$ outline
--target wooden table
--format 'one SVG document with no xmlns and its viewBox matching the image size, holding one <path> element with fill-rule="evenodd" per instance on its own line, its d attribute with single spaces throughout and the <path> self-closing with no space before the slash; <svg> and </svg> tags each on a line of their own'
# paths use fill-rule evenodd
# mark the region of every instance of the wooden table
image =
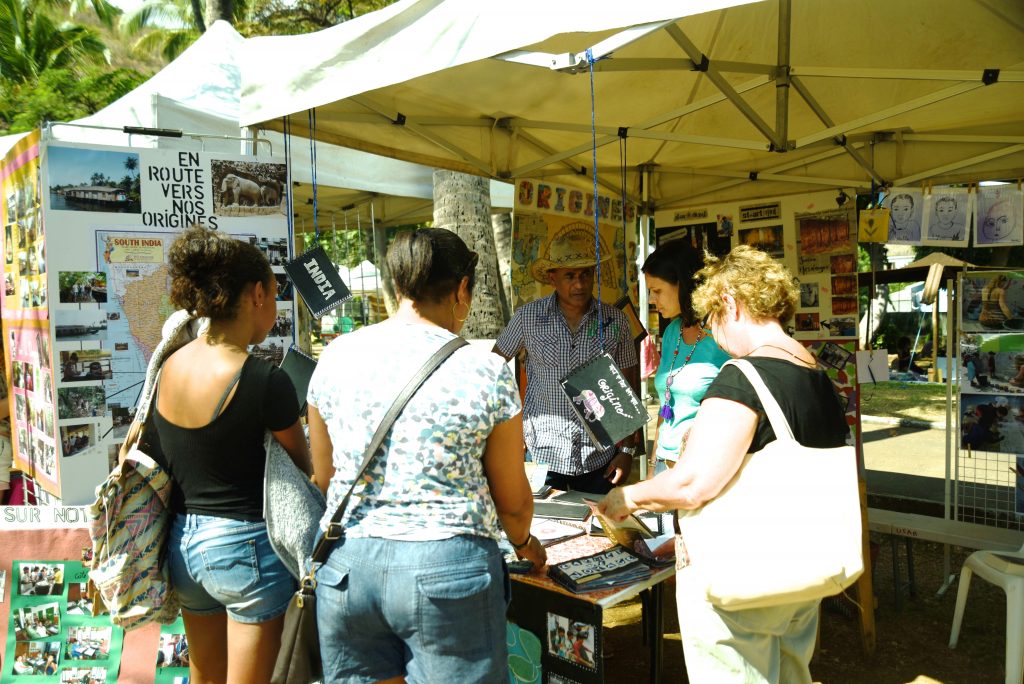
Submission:
<svg viewBox="0 0 1024 684">
<path fill-rule="evenodd" d="M 545 676 L 540 682 L 556 681 L 551 675 L 582 684 L 604 681 L 603 640 L 601 625 L 604 610 L 640 595 L 643 607 L 643 635 L 650 651 L 651 663 L 650 682 L 660 684 L 663 654 L 662 644 L 664 628 L 663 611 L 663 582 L 676 573 L 673 565 L 666 568 L 653 568 L 649 577 L 628 585 L 577 594 L 565 589 L 544 574 L 534 573 L 512 576 L 512 601 L 509 611 L 509 620 L 538 637 L 541 642 L 541 665 Z M 589 625 L 592 630 L 593 646 L 582 650 L 594 652 L 592 668 L 572 656 L 558 655 L 551 643 L 558 638 L 550 633 L 552 627 L 563 625 Z M 549 565 L 597 553 L 613 545 L 607 538 L 584 535 L 547 547 Z"/>
</svg>

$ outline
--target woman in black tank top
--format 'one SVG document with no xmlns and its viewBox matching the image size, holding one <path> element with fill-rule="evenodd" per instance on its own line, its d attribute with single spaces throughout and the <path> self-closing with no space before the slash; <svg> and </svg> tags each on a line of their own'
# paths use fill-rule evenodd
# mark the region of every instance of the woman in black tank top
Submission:
<svg viewBox="0 0 1024 684">
<path fill-rule="evenodd" d="M 710 326 L 716 343 L 733 357 L 747 357 L 776 398 L 797 439 L 804 446 L 819 448 L 842 447 L 848 432 L 844 415 L 831 381 L 805 347 L 787 335 L 781 323 L 792 318 L 800 294 L 791 275 L 782 264 L 756 249 L 739 245 L 721 260 L 708 255 L 705 269 L 697 275 L 705 280 L 693 293 L 694 308 Z M 677 600 L 685 657 L 691 682 L 766 682 L 792 684 L 810 684 L 809 664 L 816 639 L 819 600 L 763 608 L 726 611 L 708 602 L 702 581 L 687 567 L 677 574 Z M 605 514 L 618 520 L 637 510 L 664 511 L 699 508 L 716 497 L 739 470 L 747 453 L 758 451 L 776 438 L 754 389 L 738 367 L 725 366 L 706 393 L 677 465 L 653 479 L 613 490 L 600 505 Z"/>
<path fill-rule="evenodd" d="M 210 322 L 208 329 L 169 357 L 162 366 L 145 435 L 152 457 L 170 473 L 173 483 L 171 508 L 175 515 L 166 548 L 172 583 L 181 601 L 187 645 L 175 645 L 194 682 L 269 682 L 279 647 L 283 615 L 296 586 L 293 577 L 271 548 L 262 511 L 262 489 L 265 461 L 264 432 L 272 432 L 302 470 L 310 472 L 309 451 L 301 428 L 297 398 L 289 377 L 269 362 L 248 355 L 247 347 L 263 342 L 277 318 L 276 281 L 266 258 L 255 245 L 197 226 L 187 230 L 174 241 L 169 254 L 172 304 Z"/>
</svg>

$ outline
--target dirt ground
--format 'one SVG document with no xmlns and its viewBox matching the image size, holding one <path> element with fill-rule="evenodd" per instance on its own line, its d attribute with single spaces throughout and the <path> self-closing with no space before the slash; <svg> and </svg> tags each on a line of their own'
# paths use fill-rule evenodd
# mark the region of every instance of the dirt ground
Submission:
<svg viewBox="0 0 1024 684">
<path fill-rule="evenodd" d="M 1006 606 L 1003 590 L 975 577 L 972 584 L 958 647 L 954 651 L 947 647 L 956 597 L 956 582 L 942 597 L 935 595 L 943 582 L 943 546 L 919 541 L 912 543 L 917 597 L 910 597 L 905 586 L 899 611 L 895 607 L 891 547 L 888 537 L 878 536 L 872 540 L 879 543 L 874 575 L 877 645 L 873 658 L 864 655 L 855 608 L 849 601 L 823 609 L 819 644 L 810 669 L 816 682 L 846 684 L 998 684 L 1004 681 L 1004 661 Z M 642 643 L 639 600 L 608 610 L 605 615 L 605 652 L 608 683 L 649 682 L 648 650 Z M 668 586 L 666 593 L 663 682 L 674 684 L 686 681 L 672 586 Z M 951 572 L 957 573 L 970 550 L 951 547 Z M 898 549 L 902 582 L 906 582 L 905 546 L 901 539 Z"/>
</svg>

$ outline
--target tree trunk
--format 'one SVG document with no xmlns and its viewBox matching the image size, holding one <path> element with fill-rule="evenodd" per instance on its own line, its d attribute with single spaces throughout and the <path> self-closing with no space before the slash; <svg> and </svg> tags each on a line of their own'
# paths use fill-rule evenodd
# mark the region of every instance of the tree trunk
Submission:
<svg viewBox="0 0 1024 684">
<path fill-rule="evenodd" d="M 234 18 L 234 10 L 235 0 L 206 0 L 206 12 L 205 21 L 207 26 L 211 25 L 218 20 L 223 20 L 232 23 Z"/>
<path fill-rule="evenodd" d="M 504 327 L 506 320 L 502 315 L 501 298 L 501 283 L 498 271 L 494 234 L 491 222 L 491 208 L 488 179 L 445 170 L 435 170 L 433 174 L 434 218 L 434 227 L 448 229 L 459 235 L 471 249 L 479 254 L 475 282 L 473 305 L 462 332 L 467 339 L 495 339 Z"/>
<path fill-rule="evenodd" d="M 190 0 L 191 7 L 195 24 L 197 29 L 201 33 L 205 33 L 206 29 L 206 24 L 203 3 L 202 5 L 202 0 Z"/>
<path fill-rule="evenodd" d="M 508 321 L 511 315 L 510 297 L 511 287 L 511 262 L 512 240 L 512 218 L 510 213 L 492 214 L 491 220 L 497 259 L 497 263 L 500 280 L 501 304 L 503 320 Z"/>
<path fill-rule="evenodd" d="M 382 227 L 373 226 L 371 230 L 373 238 L 373 251 L 375 264 L 380 275 L 380 283 L 386 309 L 389 316 L 393 315 L 397 309 L 397 299 L 386 260 L 387 246 L 387 230 Z"/>
</svg>

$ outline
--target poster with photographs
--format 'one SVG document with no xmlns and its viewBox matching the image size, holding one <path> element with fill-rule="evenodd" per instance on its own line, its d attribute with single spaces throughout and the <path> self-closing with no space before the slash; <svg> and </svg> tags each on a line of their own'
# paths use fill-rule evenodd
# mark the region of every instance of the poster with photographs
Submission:
<svg viewBox="0 0 1024 684">
<path fill-rule="evenodd" d="M 960 363 L 959 368 L 961 392 L 971 394 L 1024 394 L 1024 335 L 990 335 L 965 333 L 961 336 Z"/>
<path fill-rule="evenodd" d="M 844 403 L 846 422 L 850 429 L 847 444 L 855 445 L 858 434 L 858 386 L 856 376 L 857 369 L 855 360 L 856 342 L 851 340 L 842 342 L 828 341 L 804 342 L 804 344 L 817 359 L 818 367 L 826 372 L 832 381 L 837 394 Z"/>
<path fill-rule="evenodd" d="M 182 677 L 187 681 L 189 673 L 189 646 L 182 619 L 180 617 L 173 624 L 161 626 L 157 650 L 154 657 L 155 661 L 156 674 L 154 684 L 176 684 L 182 682 Z"/>
<path fill-rule="evenodd" d="M 92 604 L 87 595 L 87 569 L 80 561 L 43 561 L 19 560 L 13 562 L 8 633 L 0 680 L 13 683 L 22 682 L 45 683 L 86 682 L 95 684 L 116 683 L 123 649 L 123 630 L 112 625 L 108 615 L 92 617 Z"/>
<path fill-rule="evenodd" d="M 996 186 L 981 186 L 977 190 L 974 245 L 980 247 L 1017 246 L 1024 244 L 1024 193 L 1018 185 L 1007 184 Z"/>
<path fill-rule="evenodd" d="M 923 244 L 932 246 L 967 247 L 975 208 L 976 194 L 967 188 L 939 186 L 928 190 L 924 195 Z"/>
<path fill-rule="evenodd" d="M 60 464 L 56 448 L 56 411 L 49 331 L 34 321 L 24 321 L 19 325 L 5 320 L 6 335 L 5 340 L 10 350 L 8 356 L 11 367 L 11 392 L 14 401 L 11 429 L 14 467 L 32 476 L 44 490 L 56 496 L 60 496 Z"/>
<path fill-rule="evenodd" d="M 961 397 L 961 449 L 1009 454 L 1024 454 L 1024 395 L 1019 394 L 1007 395 L 969 394 L 963 393 Z"/>
<path fill-rule="evenodd" d="M 574 664 L 588 670 L 596 670 L 596 658 L 594 648 L 595 633 L 599 627 L 548 612 L 547 617 L 547 652 L 551 655 Z"/>
<path fill-rule="evenodd" d="M 804 340 L 827 338 L 855 337 L 859 303 L 857 269 L 856 234 L 850 209 L 797 215 L 797 259 L 800 302 L 794 317 L 794 337 Z"/>
<path fill-rule="evenodd" d="M 961 330 L 965 333 L 1000 333 L 1011 332 L 1024 334 L 1024 272 L 1016 271 L 995 271 L 986 273 L 970 272 L 963 277 L 961 284 Z"/>
<path fill-rule="evenodd" d="M 123 437 L 131 420 L 150 356 L 160 341 L 164 322 L 174 309 L 169 299 L 168 251 L 176 235 L 187 226 L 202 225 L 261 248 L 282 281 L 272 335 L 267 339 L 268 357 L 275 357 L 274 348 L 287 349 L 295 340 L 295 313 L 281 265 L 294 252 L 285 215 L 286 168 L 284 159 L 165 149 L 131 148 L 59 142 L 42 143 L 35 137 L 36 161 L 28 184 L 5 179 L 4 211 L 12 207 L 14 219 L 3 223 L 10 277 L 4 280 L 8 303 L 39 303 L 37 318 L 45 321 L 55 367 L 47 370 L 54 415 L 42 424 L 55 423 L 47 438 L 30 429 L 39 399 L 27 392 L 23 450 L 55 453 L 57 482 L 51 489 L 67 504 L 89 504 L 96 486 L 109 473 L 109 452 Z M 38 216 L 30 219 L 26 208 L 35 205 Z M 32 372 L 32 382 L 38 384 L 39 375 Z"/>
<path fill-rule="evenodd" d="M 518 178 L 515 186 L 511 270 L 512 304 L 514 308 L 548 295 L 553 291 L 547 279 L 547 270 L 554 267 L 558 257 L 581 250 L 593 255 L 595 242 L 593 189 L 583 184 L 578 186 L 555 182 Z M 637 207 L 630 203 L 624 205 L 618 196 L 599 195 L 597 201 L 599 214 L 600 276 L 594 291 L 607 303 L 615 302 L 625 294 L 638 301 L 638 283 L 636 231 Z M 631 227 L 624 231 L 624 223 Z"/>
<path fill-rule="evenodd" d="M 924 210 L 923 191 L 919 188 L 909 188 L 903 187 L 891 189 L 888 195 L 883 198 L 882 207 L 889 210 L 888 234 L 886 242 L 893 244 L 909 244 L 916 245 L 921 244 Z"/>
<path fill-rule="evenodd" d="M 719 225 L 715 223 L 702 223 L 698 224 L 662 227 L 656 228 L 656 245 L 659 246 L 673 240 L 686 240 L 692 248 L 700 253 L 707 251 L 717 256 L 724 256 L 731 248 L 731 234 L 725 235 L 719 233 Z"/>
<path fill-rule="evenodd" d="M 47 283 L 46 239 L 39 195 L 39 132 L 33 132 L 16 143 L 0 166 L 0 185 L 4 199 L 3 203 L 4 277 L 4 319 L 44 319 L 48 301 Z"/>
</svg>

